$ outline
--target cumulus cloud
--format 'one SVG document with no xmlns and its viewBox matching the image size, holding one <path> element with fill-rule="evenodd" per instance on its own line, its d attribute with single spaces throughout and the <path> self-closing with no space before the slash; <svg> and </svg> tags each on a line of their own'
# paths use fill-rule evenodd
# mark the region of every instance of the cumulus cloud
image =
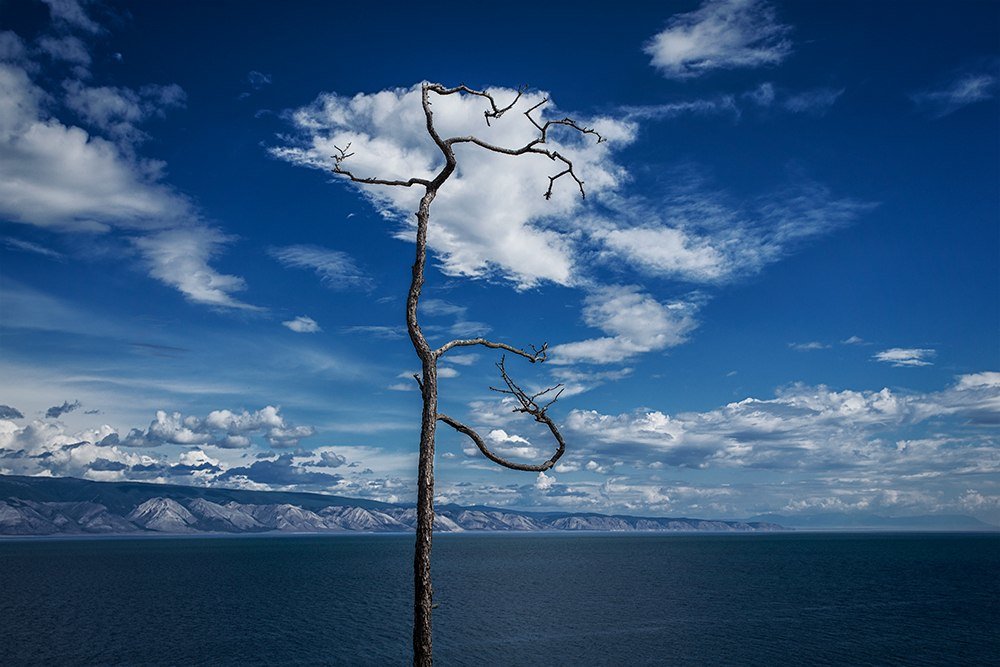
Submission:
<svg viewBox="0 0 1000 667">
<path fill-rule="evenodd" d="M 8 452 L 0 457 L 0 474 L 13 474 L 84 477 L 89 479 L 110 481 L 125 479 L 126 471 L 139 466 L 155 467 L 157 462 L 152 457 L 123 449 L 110 437 L 114 432 L 110 425 L 75 433 L 66 433 L 61 423 L 36 421 L 20 427 L 12 422 L 0 419 L 0 453 Z"/>
<path fill-rule="evenodd" d="M 585 299 L 582 317 L 588 326 L 602 329 L 608 336 L 557 345 L 551 349 L 551 364 L 589 363 L 617 363 L 641 353 L 661 350 L 681 344 L 697 326 L 696 314 L 699 306 L 691 301 L 660 302 L 635 286 L 609 286 L 595 289 Z"/>
<path fill-rule="evenodd" d="M 371 289 L 375 282 L 358 267 L 352 257 L 344 252 L 311 245 L 293 245 L 269 249 L 270 254 L 286 267 L 313 270 L 327 288 L 338 290 L 361 289 Z"/>
<path fill-rule="evenodd" d="M 250 447 L 253 443 L 252 437 L 261 436 L 273 447 L 294 447 L 301 439 L 314 435 L 315 429 L 310 426 L 296 426 L 288 423 L 275 406 L 268 406 L 252 412 L 244 410 L 238 414 L 228 410 L 214 410 L 205 417 L 185 416 L 178 412 L 168 413 L 162 410 L 157 411 L 154 419 L 146 430 L 132 429 L 121 444 L 132 447 L 154 447 L 167 444 L 182 445 L 208 445 L 226 449 Z"/>
<path fill-rule="evenodd" d="M 708 0 L 697 10 L 672 17 L 664 30 L 653 37 L 643 48 L 651 58 L 651 62 L 666 78 L 683 79 L 696 77 L 716 69 L 754 68 L 779 63 L 792 52 L 792 44 L 788 38 L 791 28 L 778 22 L 773 8 L 762 0 Z"/>
<path fill-rule="evenodd" d="M 297 333 L 314 333 L 322 330 L 316 321 L 307 316 L 298 316 L 293 319 L 281 323 L 289 329 Z"/>
<path fill-rule="evenodd" d="M 1000 374 L 992 372 L 962 376 L 948 389 L 924 394 L 895 392 L 886 388 L 877 391 L 835 390 L 822 386 L 791 385 L 770 399 L 748 398 L 707 412 L 668 414 L 651 409 L 609 416 L 596 411 L 574 410 L 566 417 L 566 430 L 597 446 L 581 450 L 599 453 L 609 451 L 647 463 L 651 458 L 669 465 L 694 468 L 737 467 L 831 471 L 852 468 L 911 474 L 919 471 L 978 472 L 1000 471 L 1000 455 L 994 435 L 983 428 L 1000 421 Z M 919 439 L 906 438 L 911 429 L 926 425 L 954 435 Z M 964 424 L 973 428 L 964 434 L 959 426 Z"/>
<path fill-rule="evenodd" d="M 576 281 L 573 239 L 557 232 L 556 224 L 569 224 L 581 207 L 580 195 L 571 183 L 558 183 L 549 202 L 542 196 L 554 169 L 549 159 L 531 154 L 515 159 L 470 146 L 458 146 L 459 167 L 434 202 L 429 244 L 444 274 L 459 276 L 500 275 L 525 288 L 545 280 L 568 286 Z M 299 136 L 293 144 L 272 148 L 272 155 L 295 164 L 329 171 L 336 146 L 352 145 L 348 167 L 358 175 L 391 178 L 430 177 L 441 165 L 441 155 L 427 134 L 420 99 L 420 86 L 345 97 L 332 93 L 321 94 L 313 104 L 294 111 L 290 117 Z M 629 143 L 635 136 L 635 125 L 603 117 L 576 119 L 598 130 L 610 140 L 599 145 L 591 138 L 557 128 L 550 133 L 550 146 L 572 157 L 576 169 L 586 182 L 589 200 L 615 190 L 626 174 L 611 158 L 611 147 Z M 483 122 L 483 100 L 457 95 L 434 99 L 435 119 L 442 136 L 474 135 L 495 145 L 517 147 L 536 137 L 536 128 L 520 113 L 509 113 L 489 127 Z M 410 188 L 358 186 L 365 195 L 386 216 L 401 223 L 400 238 L 412 239 L 415 212 L 420 193 Z M 541 91 L 525 93 L 515 110 L 525 110 L 548 96 Z M 517 91 L 491 87 L 498 100 L 513 99 Z M 544 117 L 554 117 L 558 112 L 551 103 L 536 113 Z"/>
<path fill-rule="evenodd" d="M 993 73 L 975 72 L 962 74 L 941 88 L 927 90 L 912 94 L 911 98 L 917 106 L 935 118 L 941 118 L 971 104 L 992 99 L 996 96 L 998 79 Z"/>
<path fill-rule="evenodd" d="M 916 367 L 933 365 L 930 359 L 936 355 L 936 351 L 932 349 L 922 348 L 892 348 L 876 353 L 872 358 L 878 361 L 891 364 L 896 367 Z"/>
<path fill-rule="evenodd" d="M 555 483 L 556 483 L 557 479 L 554 475 L 547 475 L 543 472 L 539 472 L 534 484 L 535 488 L 540 491 L 546 491 L 552 488 Z"/>
</svg>

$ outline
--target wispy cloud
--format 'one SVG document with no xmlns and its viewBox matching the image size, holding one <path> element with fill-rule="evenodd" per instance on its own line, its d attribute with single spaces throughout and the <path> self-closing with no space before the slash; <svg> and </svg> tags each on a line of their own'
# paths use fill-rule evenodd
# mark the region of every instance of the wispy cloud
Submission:
<svg viewBox="0 0 1000 667">
<path fill-rule="evenodd" d="M 186 94 L 181 87 L 175 84 L 165 85 L 145 85 L 136 90 L 120 87 L 88 86 L 79 81 L 70 80 L 63 82 L 66 106 L 76 112 L 82 120 L 97 130 L 128 145 L 135 144 L 148 138 L 139 125 L 150 118 L 163 117 L 168 109 L 181 108 L 186 104 Z"/>
<path fill-rule="evenodd" d="M 254 90 L 259 90 L 265 86 L 272 83 L 272 76 L 255 70 L 251 70 L 247 75 L 247 81 Z"/>
<path fill-rule="evenodd" d="M 811 351 L 815 350 L 828 349 L 830 345 L 817 341 L 808 341 L 810 342 L 798 343 L 789 343 L 788 346 L 792 349 L 799 351 Z"/>
<path fill-rule="evenodd" d="M 233 239 L 212 228 L 191 226 L 170 229 L 134 238 L 133 242 L 145 259 L 152 277 L 178 290 L 192 303 L 217 307 L 253 311 L 262 309 L 233 298 L 232 293 L 245 289 L 245 282 L 241 277 L 218 273 L 208 263 Z"/>
<path fill-rule="evenodd" d="M 965 73 L 941 88 L 927 90 L 912 94 L 911 98 L 917 106 L 935 118 L 940 118 L 948 115 L 964 107 L 974 103 L 993 99 L 996 94 L 998 79 L 994 74 L 983 72 L 977 73 Z"/>
<path fill-rule="evenodd" d="M 101 27 L 88 16 L 81 3 L 76 0 L 42 0 L 48 6 L 54 23 L 81 30 L 88 33 L 98 33 Z"/>
<path fill-rule="evenodd" d="M 816 115 L 822 115 L 833 106 L 844 92 L 845 88 L 819 88 L 811 90 L 790 94 L 779 102 L 783 108 L 794 113 L 804 113 Z"/>
<path fill-rule="evenodd" d="M 643 48 L 651 58 L 651 62 L 666 78 L 681 79 L 696 77 L 716 69 L 752 68 L 779 63 L 792 51 L 792 44 L 788 38 L 791 28 L 778 22 L 773 8 L 762 0 L 708 0 L 697 10 L 672 17 L 664 30 L 653 37 Z"/>
<path fill-rule="evenodd" d="M 621 108 L 625 118 L 631 121 L 658 120 L 675 118 L 681 116 L 692 115 L 696 116 L 729 115 L 738 120 L 741 116 L 741 111 L 733 95 L 723 95 L 719 97 L 688 100 L 682 100 L 654 105 L 630 106 L 625 106 Z"/>
<path fill-rule="evenodd" d="M 592 363 L 597 364 L 619 363 L 638 354 L 664 349 L 682 344 L 697 325 L 696 315 L 699 305 L 691 300 L 662 303 L 635 286 L 609 286 L 595 289 L 585 300 L 583 318 L 587 325 L 608 333 L 605 337 L 561 344 L 551 348 L 552 364 Z"/>
<path fill-rule="evenodd" d="M 891 364 L 896 367 L 916 367 L 932 365 L 931 359 L 936 355 L 936 351 L 932 349 L 920 348 L 892 348 L 876 353 L 872 358 L 878 361 Z"/>
<path fill-rule="evenodd" d="M 307 316 L 297 316 L 291 320 L 281 322 L 285 327 L 297 333 L 315 333 L 322 330 L 316 321 Z"/>
<path fill-rule="evenodd" d="M 319 276 L 324 286 L 334 290 L 371 289 L 374 285 L 372 278 L 359 268 L 353 258 L 344 252 L 313 245 L 293 245 L 289 246 L 271 248 L 268 253 L 286 267 L 311 270 Z"/>
<path fill-rule="evenodd" d="M 29 241 L 8 237 L 2 240 L 7 247 L 17 250 L 36 254 L 53 259 L 61 261 L 65 259 L 64 255 L 51 249 Z"/>
<path fill-rule="evenodd" d="M 801 181 L 753 201 L 740 201 L 724 192 L 710 189 L 704 178 L 679 179 L 677 187 L 657 204 L 635 200 L 616 202 L 614 220 L 598 221 L 590 233 L 604 247 L 601 256 L 611 262 L 623 262 L 651 275 L 666 276 L 696 283 L 721 283 L 752 274 L 781 259 L 807 241 L 849 224 L 875 205 L 849 198 L 836 198 L 826 187 L 810 181 Z"/>
</svg>

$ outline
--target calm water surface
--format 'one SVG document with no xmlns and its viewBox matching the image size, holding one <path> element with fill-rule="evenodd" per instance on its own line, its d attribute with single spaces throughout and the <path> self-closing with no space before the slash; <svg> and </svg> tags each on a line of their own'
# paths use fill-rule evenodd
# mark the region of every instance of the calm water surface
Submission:
<svg viewBox="0 0 1000 667">
<path fill-rule="evenodd" d="M 434 552 L 436 661 L 442 665 L 1000 664 L 1000 535 L 870 535 L 820 534 L 738 535 L 485 535 L 438 536 Z M 141 665 L 304 664 L 387 665 L 407 663 L 409 649 L 412 536 L 342 536 L 0 541 L 0 665 Z"/>
</svg>

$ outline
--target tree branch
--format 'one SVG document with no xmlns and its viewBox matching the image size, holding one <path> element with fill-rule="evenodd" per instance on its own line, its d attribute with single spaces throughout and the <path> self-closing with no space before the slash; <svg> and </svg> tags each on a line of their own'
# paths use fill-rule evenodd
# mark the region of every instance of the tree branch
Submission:
<svg viewBox="0 0 1000 667">
<path fill-rule="evenodd" d="M 494 349 L 502 349 L 522 357 L 528 360 L 532 363 L 540 363 L 546 361 L 548 344 L 544 343 L 540 348 L 536 348 L 533 344 L 531 347 L 531 353 L 504 343 L 498 343 L 482 338 L 474 338 L 472 339 L 461 339 L 450 341 L 434 351 L 435 358 L 439 358 L 444 355 L 447 351 L 455 347 L 460 347 L 480 345 Z"/>
<path fill-rule="evenodd" d="M 332 171 L 337 174 L 346 176 L 353 182 L 364 184 L 369 184 L 395 186 L 410 187 L 418 184 L 427 187 L 431 183 L 429 180 L 415 177 L 405 181 L 401 180 L 396 180 L 384 179 L 373 177 L 362 178 L 355 175 L 351 172 L 342 168 L 341 166 L 343 162 L 355 154 L 348 152 L 352 143 L 348 143 L 344 149 L 334 145 L 339 154 L 331 156 L 335 161 L 335 165 Z"/>
<path fill-rule="evenodd" d="M 513 412 L 521 412 L 531 415 L 535 421 L 546 425 L 554 436 L 558 445 L 557 449 L 550 459 L 540 464 L 523 464 L 510 461 L 501 457 L 490 450 L 480 435 L 471 428 L 442 413 L 437 413 L 437 419 L 447 424 L 456 430 L 468 436 L 488 459 L 502 466 L 519 471 L 541 472 L 552 468 L 565 451 L 565 442 L 555 423 L 546 414 L 547 408 L 557 401 L 564 388 L 559 384 L 532 395 L 528 395 L 510 378 L 505 369 L 505 359 L 501 356 L 501 361 L 496 364 L 508 389 L 492 389 L 501 393 L 513 395 L 521 407 L 514 408 Z M 545 405 L 538 405 L 536 399 L 557 390 L 555 394 Z"/>
<path fill-rule="evenodd" d="M 537 147 L 547 142 L 549 129 L 554 126 L 564 126 L 586 135 L 590 134 L 597 137 L 597 143 L 605 142 L 606 138 L 594 129 L 582 126 L 569 118 L 547 121 L 539 124 L 530 114 L 548 102 L 547 97 L 523 113 L 539 132 L 538 137 L 518 148 L 506 148 L 489 143 L 471 135 L 448 138 L 441 143 L 450 150 L 454 144 L 471 143 L 490 151 L 507 155 L 516 156 L 530 153 L 543 155 L 554 161 L 562 162 L 566 167 L 555 175 L 549 177 L 549 186 L 543 196 L 550 200 L 555 181 L 563 176 L 569 175 L 577 184 L 582 197 L 586 196 L 583 182 L 575 173 L 573 163 L 557 151 Z M 426 84 L 426 89 L 442 96 L 450 95 L 462 92 L 487 99 L 491 107 L 484 112 L 488 127 L 492 118 L 498 118 L 518 102 L 526 88 L 520 87 L 513 101 L 504 107 L 499 107 L 492 95 L 484 91 L 475 90 L 463 85 L 447 89 L 439 84 Z"/>
</svg>

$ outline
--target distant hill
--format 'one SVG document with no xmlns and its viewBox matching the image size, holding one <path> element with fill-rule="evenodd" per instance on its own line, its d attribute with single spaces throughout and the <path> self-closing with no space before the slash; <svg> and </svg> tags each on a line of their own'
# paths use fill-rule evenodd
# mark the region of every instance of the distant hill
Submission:
<svg viewBox="0 0 1000 667">
<path fill-rule="evenodd" d="M 998 531 L 1000 527 L 989 524 L 970 516 L 962 515 L 929 515 L 890 517 L 867 513 L 826 513 L 811 515 L 796 515 L 764 514 L 751 517 L 748 522 L 773 522 L 789 528 L 812 530 L 882 530 L 905 531 Z"/>
<path fill-rule="evenodd" d="M 413 506 L 311 493 L 257 491 L 127 482 L 96 482 L 71 478 L 0 476 L 0 535 L 41 535 L 249 533 L 404 532 L 413 531 L 417 517 Z M 603 531 L 607 532 L 704 531 L 722 532 L 783 530 L 772 522 L 752 522 L 555 512 L 522 512 L 499 508 L 446 505 L 437 508 L 435 530 L 441 532 L 487 531 Z"/>
</svg>

